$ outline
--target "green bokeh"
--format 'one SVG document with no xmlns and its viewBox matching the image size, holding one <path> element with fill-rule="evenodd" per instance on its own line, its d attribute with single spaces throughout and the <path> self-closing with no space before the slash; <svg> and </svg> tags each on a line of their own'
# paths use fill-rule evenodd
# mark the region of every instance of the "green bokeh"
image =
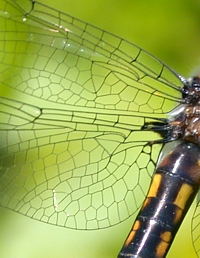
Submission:
<svg viewBox="0 0 200 258">
<path fill-rule="evenodd" d="M 38 0 L 41 2 L 70 14 L 74 16 L 126 39 L 142 47 L 162 60 L 184 76 L 188 76 L 199 65 L 200 49 L 200 5 L 199 1 L 179 0 L 173 2 L 167 1 L 140 1 L 128 0 L 124 1 L 120 0 L 86 0 L 82 1 L 74 0 Z M 1 219 L 0 230 L 0 249 L 2 258 L 37 258 L 41 257 L 50 258 L 60 258 L 64 257 L 75 258 L 84 258 L 88 257 L 99 258 L 114 258 L 121 246 L 130 228 L 132 223 L 131 219 L 119 225 L 109 229 L 88 232 L 71 230 L 48 225 L 4 209 L 1 209 L 0 215 Z M 169 253 L 167 257 L 170 258 L 182 257 L 191 258 L 196 257 L 192 249 L 190 231 L 190 224 L 192 212 L 190 212 Z"/>
</svg>

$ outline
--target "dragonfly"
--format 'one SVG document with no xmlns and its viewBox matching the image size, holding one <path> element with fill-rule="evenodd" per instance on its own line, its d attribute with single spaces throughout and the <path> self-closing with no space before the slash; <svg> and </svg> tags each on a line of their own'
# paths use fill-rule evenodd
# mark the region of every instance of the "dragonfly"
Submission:
<svg viewBox="0 0 200 258">
<path fill-rule="evenodd" d="M 33 0 L 23 1 L 5 0 L 0 3 L 1 44 L 0 49 L 1 66 L 0 77 L 1 84 L 0 91 L 0 169 L 0 205 L 37 220 L 50 224 L 73 229 L 90 230 L 107 228 L 119 224 L 138 212 L 145 198 L 159 159 L 165 161 L 165 157 L 159 157 L 164 145 L 168 148 L 168 141 L 176 141 L 182 133 L 180 125 L 183 121 L 182 114 L 190 118 L 192 110 L 198 115 L 199 109 L 187 105 L 193 103 L 196 95 L 187 84 L 198 85 L 198 76 L 190 82 L 147 52 L 127 41 Z M 194 247 L 199 258 L 199 200 L 193 218 L 192 230 Z"/>
</svg>

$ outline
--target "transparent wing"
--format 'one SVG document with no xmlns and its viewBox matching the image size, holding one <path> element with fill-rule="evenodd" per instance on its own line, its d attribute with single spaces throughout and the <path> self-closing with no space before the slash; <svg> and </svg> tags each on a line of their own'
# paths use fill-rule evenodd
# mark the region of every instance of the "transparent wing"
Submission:
<svg viewBox="0 0 200 258">
<path fill-rule="evenodd" d="M 5 113 L 1 114 L 1 119 L 10 120 L 9 127 L 13 126 L 16 130 L 2 130 L 1 135 L 2 146 L 1 151 L 1 190 L 0 199 L 2 205 L 39 220 L 54 224 L 73 228 L 86 229 L 93 229 L 111 226 L 122 221 L 134 213 L 144 199 L 160 149 L 158 145 L 147 147 L 142 146 L 150 139 L 148 133 L 143 135 L 139 132 L 121 127 L 114 129 L 109 120 L 110 116 L 103 115 L 104 119 L 95 121 L 91 114 L 86 120 L 87 113 L 83 116 L 72 114 L 64 109 L 43 108 L 40 116 L 36 118 L 33 114 L 40 112 L 36 107 L 19 102 L 2 99 L 2 106 Z M 137 125 L 134 117 L 132 128 Z"/>
<path fill-rule="evenodd" d="M 0 19 L 0 58 L 1 62 L 0 73 L 0 106 L 0 160 L 1 168 L 0 201 L 1 205 L 38 220 L 70 228 L 89 229 L 109 227 L 126 219 L 136 211 L 143 201 L 162 146 L 145 146 L 149 141 L 159 139 L 160 136 L 153 132 L 141 131 L 142 125 L 146 122 L 168 117 L 167 113 L 181 102 L 180 89 L 183 79 L 169 68 L 146 52 L 124 40 L 34 1 L 13 1 L 5 0 L 0 3 L 1 14 Z"/>
<path fill-rule="evenodd" d="M 194 215 L 192 221 L 192 234 L 193 244 L 196 251 L 197 256 L 200 257 L 200 236 L 199 231 L 200 233 L 200 193 L 198 193 L 197 200 L 197 205 L 195 209 Z"/>
</svg>

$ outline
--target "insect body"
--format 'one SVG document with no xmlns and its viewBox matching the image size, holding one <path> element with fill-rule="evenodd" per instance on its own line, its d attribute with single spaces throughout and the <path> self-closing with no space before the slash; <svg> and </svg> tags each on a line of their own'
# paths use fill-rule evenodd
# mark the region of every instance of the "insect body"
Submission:
<svg viewBox="0 0 200 258">
<path fill-rule="evenodd" d="M 198 79 L 193 79 L 191 84 L 157 59 L 133 44 L 60 12 L 34 1 L 20 1 L 5 0 L 1 2 L 0 31 L 1 38 L 0 47 L 1 66 L 0 77 L 0 131 L 0 162 L 1 166 L 0 205 L 40 221 L 68 228 L 90 230 L 111 227 L 125 220 L 135 213 L 143 202 L 163 144 L 171 140 L 183 139 L 183 143 L 176 149 L 173 155 L 186 158 L 191 149 L 197 151 L 193 165 L 189 163 L 190 168 L 198 164 Z M 172 156 L 168 156 L 161 161 L 153 181 L 155 187 L 144 204 L 142 217 L 138 217 L 138 221 L 151 218 L 151 211 L 146 207 L 151 206 L 159 185 L 169 176 L 171 180 L 169 186 L 173 186 L 175 176 L 170 169 L 163 176 L 159 171 L 166 171 L 165 161 Z M 194 222 L 193 233 L 198 232 L 199 221 L 197 208 Z M 171 242 L 174 234 L 169 237 L 165 226 L 163 237 Z M 176 225 L 178 213 L 172 212 L 171 219 Z M 141 255 L 133 247 L 130 252 L 132 256 Z M 180 182 L 175 195 L 182 194 Z M 198 237 L 193 241 L 198 254 Z M 198 181 L 195 174 L 190 183 Z M 126 243 L 131 244 L 133 233 Z M 120 254 L 126 256 L 126 248 Z M 141 249 L 143 245 L 133 242 Z M 173 198 L 168 203 L 177 203 Z M 134 227 L 135 233 L 141 226 Z M 153 252 L 159 248 L 157 243 Z M 179 167 L 185 166 L 183 162 Z M 155 218 L 152 222 L 157 223 Z"/>
<path fill-rule="evenodd" d="M 145 257 L 160 258 L 165 256 L 187 211 L 191 204 L 199 189 L 200 177 L 200 172 L 199 125 L 199 77 L 193 77 L 191 86 L 189 83 L 182 89 L 183 93 L 187 91 L 187 95 L 183 99 L 187 104 L 183 110 L 174 116 L 173 120 L 169 121 L 164 125 L 151 126 L 151 129 L 162 132 L 168 131 L 164 140 L 168 140 L 181 138 L 182 142 L 161 161 L 156 169 L 148 194 L 139 214 L 119 256 L 120 257 Z"/>
</svg>

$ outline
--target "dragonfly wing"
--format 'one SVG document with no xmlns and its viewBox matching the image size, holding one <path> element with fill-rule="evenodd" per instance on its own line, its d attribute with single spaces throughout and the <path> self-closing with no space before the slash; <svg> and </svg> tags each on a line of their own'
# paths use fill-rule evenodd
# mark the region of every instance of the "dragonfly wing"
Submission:
<svg viewBox="0 0 200 258">
<path fill-rule="evenodd" d="M 123 125 L 115 129 L 113 124 L 105 116 L 102 124 L 95 122 L 93 117 L 81 116 L 75 112 L 71 118 L 67 111 L 58 108 L 54 110 L 43 108 L 40 116 L 38 107 L 2 98 L 0 117 L 2 121 L 9 121 L 9 124 L 1 123 L 1 158 L 1 188 L 0 201 L 2 205 L 36 219 L 54 224 L 73 228 L 90 229 L 106 227 L 116 224 L 132 215 L 139 207 L 145 196 L 152 173 L 154 169 L 161 146 L 160 145 L 144 146 L 149 140 L 149 132 L 143 134 L 141 140 L 140 131 L 124 129 Z M 134 116 L 132 127 L 139 128 L 134 122 Z"/>
<path fill-rule="evenodd" d="M 1 140 L 0 144 L 1 180 L 1 205 L 42 221 L 72 228 L 91 229 L 107 227 L 116 224 L 132 215 L 142 203 L 162 145 L 147 146 L 148 141 L 160 139 L 159 135 L 153 132 L 140 131 L 145 122 L 154 121 L 167 117 L 167 113 L 181 103 L 181 93 L 182 79 L 169 68 L 146 52 L 124 40 L 34 1 L 27 1 L 25 6 L 9 0 L 0 3 L 1 12 L 0 21 L 2 25 L 0 29 L 1 41 L 0 95 L 1 99 L 0 120 Z"/>
<path fill-rule="evenodd" d="M 25 92 L 33 96 L 46 99 L 50 101 L 85 107 L 97 107 L 110 109 L 162 114 L 169 111 L 181 102 L 181 97 L 180 87 L 183 86 L 182 78 L 160 61 L 138 47 L 120 38 L 98 29 L 93 26 L 66 15 L 34 1 L 29 1 L 30 5 L 22 10 L 23 6 L 19 6 L 14 11 L 17 13 L 13 15 L 13 5 L 12 1 L 5 1 L 7 10 L 6 19 L 2 17 L 2 33 L 8 35 L 8 41 L 4 40 L 2 56 L 2 67 L 4 83 L 20 91 Z M 12 83 L 11 80 L 11 70 L 12 72 Z M 12 3 L 11 8 L 8 3 Z"/>
<path fill-rule="evenodd" d="M 200 230 L 200 201 L 199 203 L 200 198 L 200 194 L 198 192 L 197 201 L 197 207 L 196 205 L 195 210 L 192 221 L 192 236 L 194 248 L 196 252 L 198 258 L 199 256 L 200 258 L 200 238 L 199 234 Z"/>
</svg>

